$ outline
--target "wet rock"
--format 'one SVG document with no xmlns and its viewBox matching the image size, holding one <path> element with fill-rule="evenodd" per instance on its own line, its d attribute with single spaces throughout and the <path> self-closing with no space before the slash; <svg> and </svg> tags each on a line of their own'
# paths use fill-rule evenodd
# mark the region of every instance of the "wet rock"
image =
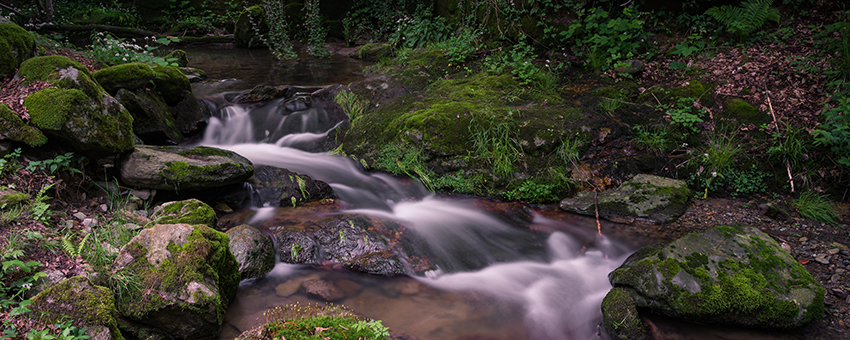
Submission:
<svg viewBox="0 0 850 340">
<path fill-rule="evenodd" d="M 317 280 L 320 278 L 318 274 L 313 274 L 308 276 L 295 278 L 286 281 L 282 283 L 277 285 L 275 288 L 276 295 L 283 297 L 288 297 L 298 292 L 301 287 L 302 283 L 309 280 Z"/>
<path fill-rule="evenodd" d="M 795 260 L 771 238 L 759 230 L 750 226 L 730 227 L 721 226 L 683 237 L 668 244 L 659 244 L 642 248 L 628 258 L 626 262 L 608 276 L 613 286 L 623 288 L 634 300 L 636 306 L 676 318 L 712 324 L 738 325 L 768 328 L 790 328 L 799 327 L 823 315 L 824 288 Z"/>
<path fill-rule="evenodd" d="M 253 166 L 249 160 L 231 151 L 207 147 L 170 147 L 138 146 L 135 150 L 120 159 L 120 173 L 122 181 L 128 185 L 151 189 L 164 190 L 197 190 L 215 188 L 242 182 L 251 177 L 253 173 Z"/>
<path fill-rule="evenodd" d="M 250 225 L 245 224 L 229 229 L 226 233 L 230 238 L 229 246 L 231 251 L 235 256 L 240 265 L 239 269 L 242 279 L 262 277 L 274 267 L 274 251 L 272 243 L 270 239 L 260 231 Z"/>
<path fill-rule="evenodd" d="M 626 340 L 639 340 L 646 339 L 648 335 L 642 323 L 633 299 L 625 289 L 615 287 L 610 290 L 603 300 L 601 307 L 603 315 L 602 325 L 613 339 Z"/>
<path fill-rule="evenodd" d="M 782 203 L 769 202 L 764 204 L 759 205 L 759 207 L 761 214 L 775 220 L 779 220 L 784 221 L 791 217 L 789 211 L 794 211 L 791 207 L 786 204 Z"/>
<path fill-rule="evenodd" d="M 332 284 L 323 280 L 314 279 L 305 281 L 300 285 L 305 291 L 307 295 L 321 299 L 325 301 L 330 302 L 341 299 L 346 296 L 337 288 Z"/>
<path fill-rule="evenodd" d="M 581 192 L 573 198 L 564 199 L 560 204 L 561 209 L 572 212 L 588 215 L 595 215 L 597 204 L 600 217 L 617 222 L 631 223 L 639 219 L 653 223 L 672 222 L 684 212 L 691 193 L 684 181 L 650 175 L 640 174 L 624 183 L 618 188 L 602 192 L 597 195 L 593 192 L 587 191 Z"/>
<path fill-rule="evenodd" d="M 269 203 L 279 206 L 287 206 L 302 205 L 307 202 L 335 197 L 333 190 L 327 183 L 321 181 L 315 180 L 308 176 L 298 174 L 285 169 L 267 166 L 260 166 L 255 169 L 255 173 L 252 179 L 252 183 L 259 194 L 262 202 Z"/>
<path fill-rule="evenodd" d="M 246 92 L 238 95 L 230 101 L 234 103 L 241 103 L 265 101 L 278 98 L 285 98 L 291 89 L 290 86 L 286 85 L 270 86 L 259 85 Z"/>
</svg>

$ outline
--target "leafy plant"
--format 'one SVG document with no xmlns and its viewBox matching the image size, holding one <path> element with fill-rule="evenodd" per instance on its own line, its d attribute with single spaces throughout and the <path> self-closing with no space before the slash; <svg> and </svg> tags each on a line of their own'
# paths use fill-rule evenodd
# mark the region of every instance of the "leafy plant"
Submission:
<svg viewBox="0 0 850 340">
<path fill-rule="evenodd" d="M 719 7 L 711 7 L 705 13 L 719 21 L 740 40 L 747 38 L 749 34 L 761 28 L 767 20 L 778 22 L 780 18 L 778 9 L 770 7 L 774 0 L 746 0 L 742 2 L 740 7 L 726 5 Z"/>
<path fill-rule="evenodd" d="M 488 56 L 484 61 L 484 69 L 491 73 L 499 74 L 503 72 L 507 69 L 520 81 L 520 85 L 525 86 L 532 84 L 541 72 L 540 68 L 533 64 L 534 55 L 532 47 L 523 41 L 521 41 L 514 46 L 492 57 Z"/>
<path fill-rule="evenodd" d="M 37 221 L 44 223 L 48 221 L 52 217 L 52 213 L 49 209 L 50 205 L 44 201 L 50 199 L 50 197 L 45 195 L 48 190 L 56 184 L 52 183 L 50 184 L 46 185 L 41 189 L 33 200 L 30 204 L 30 213 L 32 218 Z"/>
<path fill-rule="evenodd" d="M 610 16 L 609 12 L 600 8 L 579 11 L 579 17 L 584 19 L 573 20 L 568 29 L 559 33 L 561 39 L 565 41 L 573 41 L 577 56 L 586 56 L 590 65 L 595 69 L 604 70 L 611 68 L 619 62 L 633 58 L 637 55 L 641 47 L 641 43 L 648 40 L 649 33 L 643 30 L 645 21 L 641 18 L 643 14 L 627 7 L 616 17 Z"/>
<path fill-rule="evenodd" d="M 68 255 L 73 257 L 77 257 L 81 255 L 84 248 L 85 244 L 89 237 L 93 233 L 86 233 L 82 240 L 75 246 L 71 240 L 69 235 L 65 235 L 62 239 L 62 247 Z"/>
<path fill-rule="evenodd" d="M 599 106 L 604 110 L 610 115 L 615 111 L 623 105 L 622 101 L 618 99 L 607 98 L 603 98 L 599 103 Z"/>
<path fill-rule="evenodd" d="M 482 31 L 463 26 L 458 29 L 455 34 L 451 35 L 447 40 L 435 43 L 432 47 L 443 49 L 449 58 L 449 66 L 456 66 L 461 64 L 470 58 L 477 49 L 478 43 Z"/>
<path fill-rule="evenodd" d="M 533 181 L 524 181 L 520 186 L 504 193 L 504 197 L 508 200 L 519 200 L 530 204 L 554 201 L 559 199 L 555 192 L 558 187 L 554 184 L 546 184 Z"/>
<path fill-rule="evenodd" d="M 656 128 L 645 128 L 641 125 L 637 125 L 633 128 L 634 136 L 634 140 L 639 144 L 640 144 L 656 153 L 663 153 L 667 151 L 668 147 L 671 143 L 671 138 L 668 137 L 668 133 L 664 129 Z"/>
<path fill-rule="evenodd" d="M 11 172 L 17 171 L 17 169 L 20 165 L 17 159 L 21 156 L 21 148 L 16 148 L 16 149 L 0 158 L 0 175 L 1 175 L 8 171 Z"/>
<path fill-rule="evenodd" d="M 264 35 L 259 32 L 259 26 L 249 14 L 249 18 L 256 33 L 264 44 L 268 46 L 273 55 L 279 60 L 290 60 L 298 57 L 294 50 L 287 29 L 283 2 L 274 0 L 262 0 L 262 6 L 264 9 L 264 15 L 269 27 L 268 33 Z"/>
<path fill-rule="evenodd" d="M 490 165 L 493 172 L 497 177 L 508 178 L 513 175 L 514 163 L 518 160 L 522 153 L 519 143 L 516 138 L 516 133 L 510 123 L 506 121 L 498 122 L 492 115 L 488 121 L 481 123 L 474 119 L 469 123 L 469 131 L 473 146 L 472 154 L 483 160 Z"/>
<path fill-rule="evenodd" d="M 835 224 L 837 219 L 839 218 L 839 214 L 835 210 L 832 203 L 826 195 L 810 191 L 800 193 L 799 198 L 791 201 L 792 205 L 797 209 L 802 216 L 811 219 L 829 224 Z"/>
<path fill-rule="evenodd" d="M 57 171 L 68 171 L 76 173 L 83 173 L 72 165 L 72 161 L 74 158 L 73 152 L 69 152 L 62 155 L 58 155 L 52 159 L 48 159 L 40 161 L 30 161 L 26 167 L 26 170 L 33 171 L 37 170 L 39 168 L 49 171 L 51 174 Z M 81 163 L 84 159 L 84 157 L 80 157 L 76 162 Z"/>
<path fill-rule="evenodd" d="M 367 102 L 353 92 L 344 90 L 339 92 L 335 95 L 334 100 L 344 111 L 352 124 L 362 116 L 368 106 L 368 102 Z"/>
<path fill-rule="evenodd" d="M 689 132 L 694 133 L 698 132 L 696 124 L 703 121 L 701 117 L 703 110 L 701 109 L 697 109 L 694 105 L 696 99 L 688 97 L 678 99 L 677 104 L 673 106 L 666 111 L 672 121 L 673 124 L 678 126 Z"/>
<path fill-rule="evenodd" d="M 101 62 L 113 65 L 136 62 L 141 62 L 164 66 L 178 66 L 177 62 L 178 58 L 165 58 L 154 55 L 154 51 L 160 46 L 166 46 L 173 42 L 177 42 L 181 39 L 170 37 L 163 37 L 161 38 L 151 37 L 143 39 L 153 45 L 141 46 L 124 40 L 102 32 L 96 32 L 91 35 L 92 43 L 89 53 L 95 59 Z"/>
<path fill-rule="evenodd" d="M 308 54 L 321 58 L 328 58 L 331 56 L 331 52 L 325 41 L 328 32 L 327 28 L 322 26 L 321 16 L 319 10 L 320 0 L 305 0 L 303 9 L 305 12 L 305 23 L 307 30 L 307 50 Z"/>
<path fill-rule="evenodd" d="M 443 41 L 449 37 L 450 28 L 446 22 L 445 18 L 438 16 L 434 17 L 428 8 L 420 4 L 412 17 L 406 15 L 398 19 L 395 31 L 390 35 L 389 40 L 390 44 L 397 49 L 402 48 L 419 48 L 431 43 Z"/>
<path fill-rule="evenodd" d="M 850 96 L 845 95 L 839 97 L 835 106 L 831 108 L 827 105 L 821 114 L 824 118 L 824 122 L 816 130 L 812 132 L 815 138 L 816 145 L 829 147 L 836 156 L 836 162 L 845 166 L 850 167 Z"/>
<path fill-rule="evenodd" d="M 732 169 L 727 177 L 729 185 L 733 191 L 729 195 L 736 196 L 739 194 L 749 194 L 767 191 L 767 185 L 764 181 L 771 176 L 769 173 L 758 170 L 756 166 L 752 164 L 751 168 L 745 171 L 734 169 Z"/>
</svg>

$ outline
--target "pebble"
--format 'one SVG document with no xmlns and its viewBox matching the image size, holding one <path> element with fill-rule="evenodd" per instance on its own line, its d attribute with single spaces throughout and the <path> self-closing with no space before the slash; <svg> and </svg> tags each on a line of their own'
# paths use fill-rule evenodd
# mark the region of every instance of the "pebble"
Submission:
<svg viewBox="0 0 850 340">
<path fill-rule="evenodd" d="M 837 248 L 833 248 L 828 250 L 828 253 L 834 255 L 834 254 L 838 254 L 840 251 L 841 250 Z"/>
<path fill-rule="evenodd" d="M 72 215 L 72 216 L 76 218 L 81 221 L 82 221 L 87 217 L 86 214 L 85 214 L 81 212 L 77 212 Z"/>
<path fill-rule="evenodd" d="M 829 257 L 826 255 L 828 254 L 817 254 L 814 258 L 815 261 L 820 263 L 823 264 L 829 264 Z"/>
<path fill-rule="evenodd" d="M 82 221 L 83 225 L 87 227 L 91 227 L 97 224 L 97 219 L 95 218 L 84 218 Z"/>
<path fill-rule="evenodd" d="M 105 204 L 101 204 L 100 203 L 99 208 L 102 212 L 107 212 L 108 210 L 108 206 Z"/>
<path fill-rule="evenodd" d="M 847 293 L 843 290 L 839 288 L 834 288 L 830 290 L 831 293 L 840 299 L 844 299 L 847 297 Z"/>
</svg>

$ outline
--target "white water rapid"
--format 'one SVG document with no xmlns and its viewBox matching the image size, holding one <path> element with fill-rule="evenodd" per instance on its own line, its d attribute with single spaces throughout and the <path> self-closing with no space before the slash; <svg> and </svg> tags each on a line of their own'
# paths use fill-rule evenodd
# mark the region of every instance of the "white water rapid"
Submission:
<svg viewBox="0 0 850 340">
<path fill-rule="evenodd" d="M 600 302 L 609 289 L 607 275 L 624 260 L 625 251 L 598 236 L 596 246 L 590 249 L 565 232 L 554 232 L 547 236 L 514 226 L 466 201 L 434 196 L 416 181 L 397 179 L 387 175 L 364 172 L 360 165 L 348 158 L 331 154 L 302 151 L 309 145 L 319 142 L 340 123 L 329 112 L 321 109 L 287 110 L 280 99 L 259 104 L 235 104 L 224 107 L 217 117 L 212 118 L 201 144 L 232 150 L 248 158 L 256 165 L 274 166 L 307 175 L 330 184 L 339 198 L 352 207 L 346 212 L 373 216 L 398 221 L 419 236 L 439 270 L 415 279 L 420 283 L 440 290 L 487 296 L 513 306 L 519 306 L 524 338 L 539 340 L 574 339 L 599 339 Z M 422 339 L 446 339 L 437 330 L 419 331 L 419 324 L 409 326 L 409 330 L 388 320 L 386 324 Z M 287 278 L 299 272 L 298 266 L 282 265 L 270 277 Z M 561 223 L 536 215 L 533 224 L 539 226 Z M 252 223 L 271 217 L 271 209 L 266 209 L 253 217 Z M 559 225 L 559 230 L 579 229 L 568 225 Z M 407 311 L 388 311 L 389 314 L 403 314 Z M 343 303 L 358 305 L 357 299 Z M 488 334 L 487 339 L 501 339 Z M 385 318 L 380 314 L 369 317 Z"/>
</svg>

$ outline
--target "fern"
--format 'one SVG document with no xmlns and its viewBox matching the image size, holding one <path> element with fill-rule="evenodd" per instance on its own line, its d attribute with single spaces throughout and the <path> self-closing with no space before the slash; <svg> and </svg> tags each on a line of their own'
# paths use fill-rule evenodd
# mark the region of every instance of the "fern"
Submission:
<svg viewBox="0 0 850 340">
<path fill-rule="evenodd" d="M 83 238 L 79 244 L 75 246 L 67 235 L 62 239 L 62 244 L 63 250 L 71 256 L 76 257 L 81 255 L 83 248 L 91 233 L 87 233 Z"/>
<path fill-rule="evenodd" d="M 767 20 L 778 22 L 780 18 L 778 9 L 771 7 L 774 0 L 747 0 L 741 3 L 741 7 L 728 6 L 714 7 L 709 8 L 705 13 L 719 21 L 735 34 L 739 40 L 745 39 L 749 34 L 763 26 Z"/>
</svg>

